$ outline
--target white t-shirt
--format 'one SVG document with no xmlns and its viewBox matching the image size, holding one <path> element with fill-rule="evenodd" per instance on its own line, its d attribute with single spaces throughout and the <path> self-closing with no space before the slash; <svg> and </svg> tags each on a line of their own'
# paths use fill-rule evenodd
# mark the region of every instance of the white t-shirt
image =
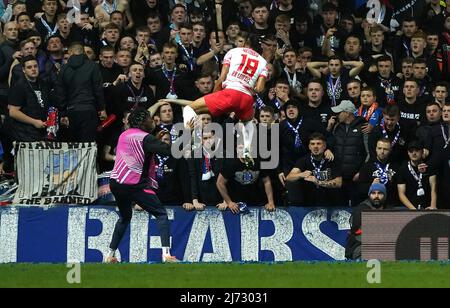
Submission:
<svg viewBox="0 0 450 308">
<path fill-rule="evenodd" d="M 249 95 L 253 96 L 256 84 L 259 77 L 268 77 L 267 61 L 263 57 L 253 50 L 246 48 L 234 48 L 227 53 L 222 64 L 229 66 L 229 72 L 223 85 L 224 89 L 234 89 Z"/>
</svg>

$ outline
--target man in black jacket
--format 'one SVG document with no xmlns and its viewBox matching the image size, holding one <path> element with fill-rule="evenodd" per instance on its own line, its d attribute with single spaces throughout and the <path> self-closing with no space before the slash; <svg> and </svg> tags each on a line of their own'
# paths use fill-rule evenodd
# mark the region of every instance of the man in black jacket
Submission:
<svg viewBox="0 0 450 308">
<path fill-rule="evenodd" d="M 73 141 L 78 142 L 94 142 L 96 138 L 96 131 L 99 121 L 106 119 L 105 103 L 104 98 L 101 73 L 97 65 L 85 56 L 82 44 L 75 43 L 70 46 L 69 51 L 70 57 L 67 64 L 62 68 L 57 80 L 56 89 L 57 100 L 60 104 L 61 120 L 62 124 L 68 126 L 72 134 Z"/>
<path fill-rule="evenodd" d="M 344 101 L 339 105 L 331 109 L 334 113 L 339 114 L 338 118 L 339 122 L 334 130 L 335 143 L 334 152 L 337 160 L 341 162 L 342 166 L 344 202 L 345 204 L 350 200 L 353 207 L 360 203 L 357 192 L 357 175 L 367 157 L 367 153 L 364 143 L 364 138 L 363 127 L 366 123 L 366 119 L 359 117 L 355 117 L 356 108 L 351 101 Z"/>
<path fill-rule="evenodd" d="M 8 79 L 10 71 L 10 68 L 15 58 L 19 58 L 20 52 L 16 51 L 17 47 L 18 29 L 16 22 L 9 22 L 5 24 L 3 33 L 6 40 L 0 44 L 0 110 L 2 114 L 5 114 L 7 110 L 6 111 L 8 92 Z"/>
</svg>

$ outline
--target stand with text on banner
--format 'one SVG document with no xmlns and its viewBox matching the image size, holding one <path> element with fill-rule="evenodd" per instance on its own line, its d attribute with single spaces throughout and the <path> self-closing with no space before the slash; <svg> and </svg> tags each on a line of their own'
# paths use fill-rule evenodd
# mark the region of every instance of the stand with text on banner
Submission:
<svg viewBox="0 0 450 308">
<path fill-rule="evenodd" d="M 295 208 L 278 208 L 273 214 L 260 207 L 250 207 L 248 214 L 234 215 L 230 211 L 220 212 L 213 205 L 202 212 L 187 212 L 179 206 L 167 208 L 171 231 L 171 253 L 184 262 L 241 262 L 328 261 L 345 260 L 345 247 L 350 226 L 349 221 L 351 215 L 349 209 Z M 102 262 L 108 252 L 115 225 L 119 217 L 116 207 L 59 206 L 55 207 L 13 207 L 0 208 L 0 263 L 57 263 Z M 144 212 L 135 211 L 129 227 L 122 241 L 117 254 L 120 261 L 134 263 L 161 262 L 161 241 L 155 218 Z"/>
<path fill-rule="evenodd" d="M 20 143 L 16 144 L 16 155 L 15 160 L 17 172 L 18 188 L 14 198 L 13 203 L 19 205 L 43 205 L 66 204 L 74 204 L 85 205 L 90 204 L 96 200 L 98 196 L 96 165 L 97 148 L 95 143 L 70 143 L 48 142 L 36 142 L 32 143 Z"/>
</svg>

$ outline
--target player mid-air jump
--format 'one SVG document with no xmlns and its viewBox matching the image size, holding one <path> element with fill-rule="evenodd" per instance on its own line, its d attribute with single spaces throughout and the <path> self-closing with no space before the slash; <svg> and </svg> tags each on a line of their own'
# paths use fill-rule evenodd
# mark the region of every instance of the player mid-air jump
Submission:
<svg viewBox="0 0 450 308">
<path fill-rule="evenodd" d="M 244 123 L 244 129 L 243 133 L 244 141 L 244 159 L 247 164 L 252 164 L 253 160 L 250 154 L 251 150 L 252 139 L 254 131 L 254 125 L 252 121 L 254 116 L 254 93 L 260 93 L 264 90 L 267 77 L 268 77 L 267 62 L 260 54 L 261 48 L 258 37 L 254 36 L 250 36 L 247 41 L 244 48 L 235 48 L 229 51 L 225 56 L 222 69 L 221 74 L 216 84 L 216 89 L 221 85 L 223 89 L 214 93 L 205 96 L 195 101 L 191 101 L 179 99 L 164 99 L 163 102 L 172 103 L 184 106 L 183 112 L 184 124 L 187 128 L 191 127 L 199 114 L 209 112 L 213 117 L 217 117 L 234 112 L 237 118 Z"/>
</svg>

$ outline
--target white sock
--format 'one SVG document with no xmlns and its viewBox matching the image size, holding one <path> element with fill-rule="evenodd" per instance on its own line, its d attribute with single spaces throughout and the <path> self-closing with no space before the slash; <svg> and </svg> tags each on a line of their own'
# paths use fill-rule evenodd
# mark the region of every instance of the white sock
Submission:
<svg viewBox="0 0 450 308">
<path fill-rule="evenodd" d="M 164 256 L 166 256 L 170 255 L 170 247 L 162 247 L 162 252 Z"/>
<path fill-rule="evenodd" d="M 244 146 L 244 152 L 248 152 L 249 153 L 251 152 L 251 148 L 255 125 L 254 125 L 253 121 L 249 121 L 244 124 L 243 132 Z"/>
<path fill-rule="evenodd" d="M 194 111 L 192 107 L 188 106 L 187 106 L 183 108 L 183 118 L 185 127 L 187 127 L 187 125 L 191 120 L 196 118 L 197 116 L 196 112 Z"/>
<path fill-rule="evenodd" d="M 116 251 L 112 249 L 109 249 L 107 256 L 108 257 L 115 257 L 115 255 Z"/>
</svg>

